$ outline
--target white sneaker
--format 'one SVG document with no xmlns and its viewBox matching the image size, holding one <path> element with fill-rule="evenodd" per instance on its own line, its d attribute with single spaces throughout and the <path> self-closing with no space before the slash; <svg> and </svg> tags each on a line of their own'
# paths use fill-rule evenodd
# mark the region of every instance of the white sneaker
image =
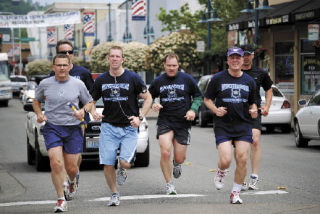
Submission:
<svg viewBox="0 0 320 214">
<path fill-rule="evenodd" d="M 173 177 L 177 179 L 178 178 L 181 176 L 182 171 L 181 164 L 175 163 L 173 160 Z"/>
<path fill-rule="evenodd" d="M 224 186 L 224 176 L 226 175 L 226 171 L 224 170 L 218 170 L 216 176 L 214 178 L 214 182 L 217 190 L 219 190 L 223 188 Z"/>
<path fill-rule="evenodd" d="M 108 203 L 108 206 L 119 206 L 120 204 L 120 197 L 119 193 L 112 193 L 112 194 Z"/>
<path fill-rule="evenodd" d="M 167 195 L 176 195 L 177 193 L 174 185 L 173 182 L 170 182 L 166 184 L 166 189 Z"/>
<path fill-rule="evenodd" d="M 67 205 L 67 201 L 66 201 L 62 199 L 58 199 L 55 207 L 54 208 L 54 213 L 56 213 L 68 211 Z"/>
<path fill-rule="evenodd" d="M 242 204 L 243 202 L 241 198 L 240 197 L 240 193 L 236 191 L 233 191 L 230 195 L 230 203 L 233 204 Z"/>
<path fill-rule="evenodd" d="M 258 185 L 259 180 L 258 177 L 256 177 L 250 176 L 250 179 L 248 187 L 249 190 L 255 190 L 259 189 L 257 183 Z"/>
<path fill-rule="evenodd" d="M 64 186 L 64 194 L 67 201 L 73 200 L 77 191 L 77 184 L 76 179 L 75 177 L 74 181 L 70 181 L 68 178 L 68 185 L 66 186 Z"/>
<path fill-rule="evenodd" d="M 116 178 L 118 185 L 123 185 L 127 179 L 127 175 L 126 170 L 125 168 L 121 168 L 120 162 L 120 158 L 118 158 L 118 164 L 117 169 L 118 167 L 117 174 Z"/>
<path fill-rule="evenodd" d="M 241 187 L 241 191 L 245 191 L 248 190 L 248 186 L 247 182 L 243 182 L 242 186 Z"/>
</svg>

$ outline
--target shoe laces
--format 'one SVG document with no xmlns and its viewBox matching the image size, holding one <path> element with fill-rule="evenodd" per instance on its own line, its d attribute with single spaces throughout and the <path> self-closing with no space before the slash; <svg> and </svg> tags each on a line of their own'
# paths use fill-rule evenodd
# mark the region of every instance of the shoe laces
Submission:
<svg viewBox="0 0 320 214">
<path fill-rule="evenodd" d="M 58 199 L 56 205 L 56 206 L 61 207 L 63 203 L 65 200 L 63 199 Z"/>
<path fill-rule="evenodd" d="M 69 192 L 71 193 L 75 191 L 74 185 L 76 184 L 74 182 L 70 182 L 69 185 Z"/>
<path fill-rule="evenodd" d="M 226 174 L 226 172 L 221 170 L 218 170 L 217 177 L 220 182 L 221 182 L 224 177 Z"/>
<path fill-rule="evenodd" d="M 240 197 L 240 193 L 236 191 L 233 191 L 231 194 L 231 198 L 239 198 Z"/>
</svg>

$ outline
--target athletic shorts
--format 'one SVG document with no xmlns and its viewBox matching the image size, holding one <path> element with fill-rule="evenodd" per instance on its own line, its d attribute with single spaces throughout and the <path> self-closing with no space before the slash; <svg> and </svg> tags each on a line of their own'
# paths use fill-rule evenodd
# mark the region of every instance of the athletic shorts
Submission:
<svg viewBox="0 0 320 214">
<path fill-rule="evenodd" d="M 249 143 L 253 143 L 253 140 L 252 135 L 247 135 L 245 136 L 232 137 L 226 136 L 215 136 L 216 140 L 216 144 L 217 146 L 221 143 L 228 141 L 230 141 L 231 140 L 234 145 L 234 141 L 244 141 Z"/>
<path fill-rule="evenodd" d="M 259 109 L 257 118 L 253 119 L 252 122 L 252 128 L 259 129 L 260 131 L 262 130 L 261 119 L 261 112 Z"/>
<path fill-rule="evenodd" d="M 101 125 L 100 139 L 99 144 L 99 152 L 100 164 L 107 165 L 114 165 L 117 156 L 117 152 L 120 147 L 120 157 L 119 155 L 120 160 L 125 160 L 129 163 L 131 162 L 135 155 L 137 141 L 138 137 L 137 129 L 131 126 L 121 127 L 117 127 L 112 125 L 108 123 L 103 122 Z"/>
<path fill-rule="evenodd" d="M 190 136 L 191 128 L 182 128 L 170 127 L 166 125 L 158 125 L 157 132 L 157 139 L 159 139 L 159 136 L 168 132 L 173 131 L 174 133 L 174 137 L 179 144 L 184 145 L 190 145 Z"/>
<path fill-rule="evenodd" d="M 46 149 L 48 150 L 55 147 L 62 146 L 64 151 L 68 154 L 77 154 L 82 152 L 83 150 L 83 137 L 81 125 L 67 126 L 60 126 L 52 124 L 48 122 L 46 122 L 43 129 L 43 133 Z"/>
</svg>

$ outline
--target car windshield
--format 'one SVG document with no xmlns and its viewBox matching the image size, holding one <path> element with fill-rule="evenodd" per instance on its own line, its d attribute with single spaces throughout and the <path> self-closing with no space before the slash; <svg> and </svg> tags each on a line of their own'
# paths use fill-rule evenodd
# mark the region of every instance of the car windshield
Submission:
<svg viewBox="0 0 320 214">
<path fill-rule="evenodd" d="M 204 93 L 206 89 L 208 81 L 210 80 L 212 76 L 210 75 L 208 76 L 203 76 L 199 81 L 198 85 L 201 91 Z"/>
<path fill-rule="evenodd" d="M 278 88 L 274 87 L 272 87 L 273 96 L 276 97 L 283 97 L 282 93 L 280 92 Z M 260 95 L 261 97 L 265 96 L 265 92 L 263 88 L 261 86 L 260 91 Z"/>
<path fill-rule="evenodd" d="M 30 82 L 27 87 L 27 90 L 32 90 L 36 89 L 37 85 L 35 82 Z"/>
<path fill-rule="evenodd" d="M 10 80 L 13 82 L 26 82 L 28 81 L 24 78 L 18 77 L 10 77 Z"/>
</svg>

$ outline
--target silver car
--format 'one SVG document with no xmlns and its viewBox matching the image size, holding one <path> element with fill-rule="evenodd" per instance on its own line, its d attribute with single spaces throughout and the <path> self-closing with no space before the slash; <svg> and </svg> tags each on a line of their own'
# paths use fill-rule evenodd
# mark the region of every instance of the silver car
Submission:
<svg viewBox="0 0 320 214">
<path fill-rule="evenodd" d="M 308 102 L 305 100 L 299 100 L 299 105 L 303 107 L 297 112 L 294 118 L 294 125 L 295 143 L 297 147 L 307 147 L 310 140 L 316 139 L 320 139 L 320 90 L 317 90 L 312 96 Z"/>
</svg>

